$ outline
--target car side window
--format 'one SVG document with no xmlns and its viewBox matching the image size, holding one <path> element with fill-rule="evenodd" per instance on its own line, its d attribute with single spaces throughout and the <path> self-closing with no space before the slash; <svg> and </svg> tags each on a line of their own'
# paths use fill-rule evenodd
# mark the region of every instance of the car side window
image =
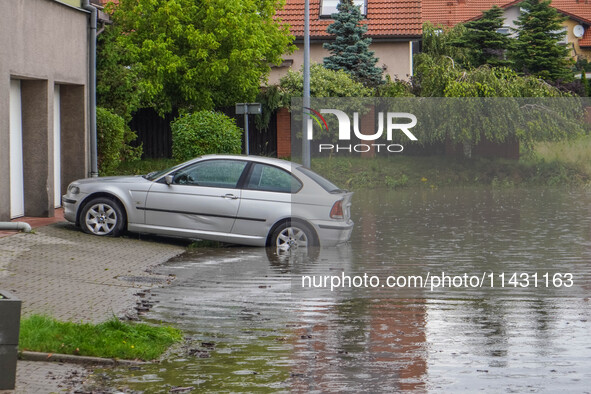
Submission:
<svg viewBox="0 0 591 394">
<path fill-rule="evenodd" d="M 259 163 L 254 163 L 249 180 L 245 187 L 247 189 L 264 191 L 290 193 L 295 193 L 301 189 L 302 183 L 296 178 L 285 170 L 272 166 Z"/>
<path fill-rule="evenodd" d="M 236 188 L 238 182 L 243 171 L 247 164 L 245 161 L 233 160 L 207 160 L 209 161 L 199 162 L 184 168 L 176 172 L 173 180 L 173 184 L 225 188 Z"/>
</svg>

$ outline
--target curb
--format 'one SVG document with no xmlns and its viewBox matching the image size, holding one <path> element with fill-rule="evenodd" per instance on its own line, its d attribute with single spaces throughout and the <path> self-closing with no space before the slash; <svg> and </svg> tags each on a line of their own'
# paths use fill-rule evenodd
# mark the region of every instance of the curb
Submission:
<svg viewBox="0 0 591 394">
<path fill-rule="evenodd" d="M 152 364 L 152 362 L 139 361 L 133 360 L 122 360 L 114 358 L 105 358 L 85 356 L 79 356 L 63 354 L 46 353 L 26 351 L 19 351 L 18 355 L 20 360 L 29 361 L 60 362 L 84 365 L 96 365 L 117 366 L 122 365 L 135 366 Z"/>
</svg>

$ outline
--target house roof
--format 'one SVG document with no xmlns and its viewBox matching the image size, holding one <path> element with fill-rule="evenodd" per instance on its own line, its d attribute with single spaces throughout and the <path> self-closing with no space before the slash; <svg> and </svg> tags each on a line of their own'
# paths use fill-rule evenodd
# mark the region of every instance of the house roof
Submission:
<svg viewBox="0 0 591 394">
<path fill-rule="evenodd" d="M 551 5 L 565 15 L 573 19 L 583 23 L 591 25 L 591 0 L 553 0 Z"/>
<path fill-rule="evenodd" d="M 478 18 L 482 15 L 482 11 L 489 9 L 494 5 L 501 7 L 509 2 L 506 0 L 422 0 L 422 14 L 424 22 L 428 21 L 436 25 L 451 26 L 474 19 Z"/>
<path fill-rule="evenodd" d="M 445 26 L 453 26 L 459 23 L 477 19 L 482 16 L 482 11 L 489 9 L 494 5 L 504 8 L 507 8 L 518 4 L 523 0 L 514 0 L 510 1 L 506 0 L 422 0 L 423 8 L 422 12 L 424 21 L 428 21 Z M 563 14 L 582 23 L 591 24 L 591 0 L 553 0 L 551 5 Z"/>
<path fill-rule="evenodd" d="M 579 46 L 584 47 L 591 47 L 591 28 L 587 28 L 584 35 L 580 40 L 579 38 Z"/>
<path fill-rule="evenodd" d="M 374 38 L 396 38 L 417 37 L 422 36 L 421 0 L 367 0 L 367 13 L 365 22 L 368 26 L 367 36 Z M 304 34 L 304 0 L 286 0 L 285 7 L 277 12 L 276 18 L 289 25 L 291 33 L 298 38 L 302 38 Z M 320 0 L 310 0 L 310 38 L 320 38 L 331 37 L 325 30 L 335 20 L 328 18 L 320 18 Z"/>
</svg>

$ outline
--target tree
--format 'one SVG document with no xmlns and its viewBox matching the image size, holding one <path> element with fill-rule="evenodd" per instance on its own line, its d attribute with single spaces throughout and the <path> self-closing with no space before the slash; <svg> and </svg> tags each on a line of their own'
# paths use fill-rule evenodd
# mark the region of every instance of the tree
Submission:
<svg viewBox="0 0 591 394">
<path fill-rule="evenodd" d="M 142 153 L 142 147 L 133 147 L 129 144 L 135 140 L 137 136 L 128 126 L 124 118 L 102 107 L 97 107 L 97 130 L 98 162 L 99 168 L 102 175 L 111 175 L 118 166 L 124 161 L 131 161 L 140 160 Z"/>
<path fill-rule="evenodd" d="M 330 70 L 319 64 L 312 64 L 310 70 L 310 95 L 314 98 L 330 98 L 341 99 L 342 106 L 336 107 L 345 110 L 354 110 L 361 111 L 357 107 L 364 102 L 363 98 L 372 96 L 373 90 L 364 86 L 361 82 L 354 80 L 351 75 L 342 70 Z M 279 88 L 281 100 L 279 101 L 285 105 L 290 105 L 292 113 L 293 119 L 297 119 L 302 110 L 295 104 L 292 101 L 298 102 L 297 98 L 301 98 L 303 91 L 303 71 L 298 72 L 290 70 L 287 75 L 281 78 Z M 324 130 L 316 134 L 317 137 L 323 137 L 328 136 Z M 331 125 L 332 118 L 327 120 L 329 127 L 337 127 Z M 336 139 L 338 136 L 334 134 L 328 137 Z"/>
<path fill-rule="evenodd" d="M 107 109 L 111 112 L 120 116 L 128 123 L 131 121 L 132 115 L 136 110 L 140 108 L 140 96 L 138 88 L 138 76 L 127 66 L 125 49 L 118 45 L 116 41 L 116 36 L 121 33 L 116 29 L 108 29 L 98 36 L 97 55 L 97 106 Z"/>
<path fill-rule="evenodd" d="M 458 24 L 451 28 L 447 28 L 440 26 L 436 26 L 429 22 L 425 22 L 422 27 L 423 34 L 422 37 L 422 52 L 414 56 L 420 59 L 424 54 L 433 58 L 446 57 L 451 58 L 454 62 L 463 64 L 467 62 L 468 54 L 469 51 L 465 48 L 452 45 L 452 43 L 460 40 L 466 31 L 466 27 L 462 24 Z"/>
<path fill-rule="evenodd" d="M 364 35 L 367 31 L 367 26 L 360 23 L 363 18 L 359 6 L 355 6 L 352 0 L 341 0 L 337 7 L 338 13 L 332 15 L 335 21 L 327 27 L 327 32 L 335 36 L 334 42 L 328 43 L 324 43 L 323 47 L 332 53 L 329 57 L 324 58 L 324 66 L 329 69 L 334 70 L 343 70 L 350 74 L 353 78 L 363 83 L 364 85 L 373 87 L 382 83 L 382 78 L 383 70 L 376 66 L 378 59 L 374 57 L 374 52 L 369 50 L 369 46 L 371 42 L 371 38 L 364 38 Z"/>
<path fill-rule="evenodd" d="M 270 64 L 279 64 L 283 54 L 290 51 L 293 38 L 286 27 L 273 19 L 280 0 L 123 0 L 111 8 L 113 23 L 108 39 L 115 41 L 109 44 L 119 48 L 114 55 L 121 57 L 113 61 L 130 71 L 127 77 L 134 81 L 141 107 L 152 107 L 161 113 L 170 112 L 173 107 L 188 111 L 206 109 L 252 100 L 270 71 Z M 110 84 L 109 78 L 102 78 L 102 84 Z M 107 93 L 113 90 L 103 89 Z"/>
<path fill-rule="evenodd" d="M 589 97 L 590 95 L 590 85 L 588 80 L 586 76 L 586 72 L 583 68 L 581 71 L 581 78 L 582 92 L 581 96 L 585 97 Z"/>
<path fill-rule="evenodd" d="M 579 136 L 584 130 L 581 114 L 582 103 L 580 99 L 557 89 L 538 77 L 518 75 L 514 70 L 506 67 L 492 67 L 484 65 L 474 69 L 466 70 L 456 65 L 446 56 L 435 57 L 425 54 L 421 58 L 417 78 L 413 82 L 420 82 L 420 95 L 424 97 L 445 97 L 446 99 L 421 100 L 413 113 L 422 121 L 414 130 L 421 135 L 421 143 L 439 143 L 445 141 L 462 144 L 466 156 L 470 156 L 473 147 L 484 137 L 489 141 L 502 142 L 512 139 L 519 140 L 522 151 L 531 151 L 536 141 L 554 141 Z"/>
<path fill-rule="evenodd" d="M 505 59 L 506 50 L 510 47 L 513 39 L 507 35 L 498 32 L 498 29 L 502 28 L 504 23 L 503 9 L 495 5 L 491 9 L 484 11 L 482 17 L 477 20 L 465 23 L 466 30 L 462 36 L 452 44 L 457 46 L 469 49 L 467 54 L 469 66 L 478 67 L 485 64 L 492 66 L 508 66 L 512 64 L 512 61 Z"/>
<path fill-rule="evenodd" d="M 551 0 L 524 0 L 520 5 L 522 11 L 516 23 L 518 35 L 514 48 L 510 51 L 510 56 L 515 63 L 516 71 L 540 77 L 547 80 L 554 80 L 570 81 L 574 78 L 571 70 L 572 62 L 569 55 L 569 47 L 558 44 L 565 36 L 562 23 L 566 18 L 560 15 L 556 9 L 550 6 Z"/>
<path fill-rule="evenodd" d="M 351 76 L 342 70 L 331 70 L 326 68 L 319 64 L 311 64 L 310 89 L 311 97 L 371 97 L 372 91 L 359 82 L 355 81 Z M 280 83 L 280 88 L 284 96 L 283 102 L 287 104 L 290 103 L 292 97 L 301 97 L 303 90 L 303 73 L 290 70 L 287 75 L 281 78 Z"/>
</svg>

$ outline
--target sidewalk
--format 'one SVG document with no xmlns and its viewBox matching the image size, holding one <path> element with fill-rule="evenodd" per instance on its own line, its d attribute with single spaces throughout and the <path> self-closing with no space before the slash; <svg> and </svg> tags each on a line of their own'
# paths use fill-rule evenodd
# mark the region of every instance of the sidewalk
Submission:
<svg viewBox="0 0 591 394">
<path fill-rule="evenodd" d="M 57 208 L 55 211 L 54 217 L 50 218 L 34 217 L 21 217 L 10 221 L 14 222 L 25 222 L 29 224 L 33 229 L 55 223 L 61 222 L 65 222 L 63 211 L 63 208 Z M 5 230 L 0 232 L 0 238 L 17 234 L 18 232 Z"/>
<path fill-rule="evenodd" d="M 5 289 L 22 300 L 22 318 L 34 313 L 50 315 L 60 320 L 95 323 L 133 311 L 137 298 L 134 294 L 141 290 L 168 283 L 172 279 L 149 273 L 149 268 L 164 262 L 182 253 L 186 248 L 174 244 L 140 240 L 138 236 L 114 238 L 99 237 L 86 234 L 68 222 L 59 221 L 35 229 L 32 234 L 16 233 L 0 235 L 0 289 Z M 75 385 L 87 372 L 82 367 L 63 364 L 19 361 L 17 368 L 17 382 L 16 393 L 48 393 L 57 391 L 72 390 Z M 46 224 L 55 220 L 41 219 L 38 224 Z"/>
</svg>

